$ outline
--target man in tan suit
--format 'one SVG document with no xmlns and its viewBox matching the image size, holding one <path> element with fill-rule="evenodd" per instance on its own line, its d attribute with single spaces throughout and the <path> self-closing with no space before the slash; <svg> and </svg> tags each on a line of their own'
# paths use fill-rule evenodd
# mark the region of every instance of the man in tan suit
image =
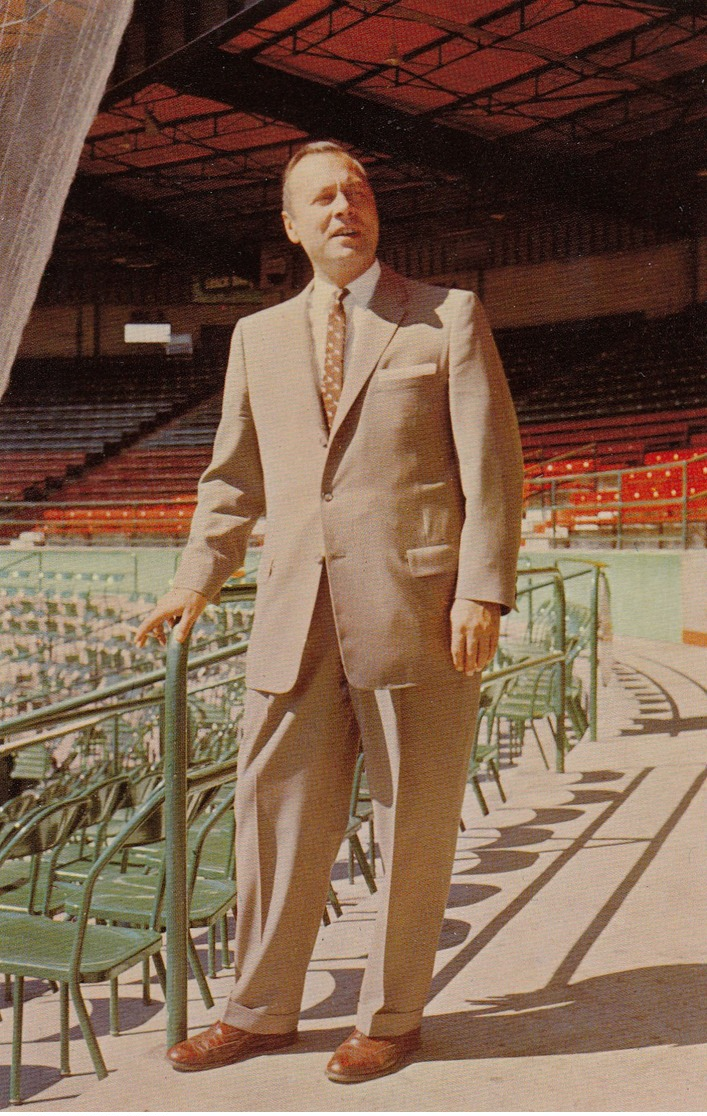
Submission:
<svg viewBox="0 0 707 1116">
<path fill-rule="evenodd" d="M 304 980 L 327 894 L 331 868 L 344 835 L 354 766 L 361 739 L 385 873 L 360 997 L 356 1029 L 329 1061 L 326 1074 L 336 1082 L 365 1081 L 398 1068 L 417 1045 L 444 911 L 478 703 L 479 675 L 496 650 L 500 614 L 513 606 L 520 524 L 522 464 L 516 419 L 499 359 L 482 308 L 473 293 L 431 287 L 400 277 L 377 262 L 378 216 L 365 170 L 340 147 L 324 142 L 297 151 L 284 174 L 283 217 L 287 236 L 307 252 L 315 277 L 300 296 L 239 321 L 234 333 L 213 460 L 200 480 L 198 504 L 174 586 L 139 629 L 138 643 L 151 632 L 163 643 L 166 620 L 181 640 L 229 575 L 242 564 L 252 524 L 267 511 L 267 535 L 258 573 L 258 596 L 249 650 L 237 796 L 238 905 L 235 985 L 220 1021 L 168 1052 L 174 1069 L 200 1071 L 294 1042 Z"/>
</svg>

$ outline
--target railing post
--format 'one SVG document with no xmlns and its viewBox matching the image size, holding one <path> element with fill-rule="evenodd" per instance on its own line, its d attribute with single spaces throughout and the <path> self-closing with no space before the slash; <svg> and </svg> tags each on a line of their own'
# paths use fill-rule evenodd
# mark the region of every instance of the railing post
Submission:
<svg viewBox="0 0 707 1116">
<path fill-rule="evenodd" d="M 556 733 L 556 772 L 565 773 L 566 735 L 565 723 L 567 674 L 566 661 L 566 602 L 563 577 L 558 568 L 555 579 L 555 591 L 559 614 L 558 622 L 559 644 L 558 650 L 562 653 L 563 657 L 558 666 L 560 681 Z"/>
<path fill-rule="evenodd" d="M 589 703 L 589 732 L 591 741 L 597 741 L 597 698 L 598 676 L 598 624 L 600 568 L 596 566 L 593 571 L 590 628 L 590 664 Z"/>
<path fill-rule="evenodd" d="M 164 761 L 165 783 L 166 897 L 165 912 L 166 936 L 166 968 L 167 1038 L 168 1047 L 187 1038 L 187 945 L 188 923 L 186 878 L 187 861 L 186 804 L 187 740 L 186 709 L 188 639 L 179 644 L 172 633 L 168 639 L 165 688 L 165 750 Z"/>
<path fill-rule="evenodd" d="M 681 522 L 681 544 L 683 549 L 687 549 L 688 535 L 688 484 L 687 461 L 681 462 L 682 480 Z"/>
<path fill-rule="evenodd" d="M 119 713 L 112 718 L 112 758 L 113 774 L 116 775 L 119 773 L 121 767 L 120 760 L 120 748 L 119 725 Z"/>
</svg>

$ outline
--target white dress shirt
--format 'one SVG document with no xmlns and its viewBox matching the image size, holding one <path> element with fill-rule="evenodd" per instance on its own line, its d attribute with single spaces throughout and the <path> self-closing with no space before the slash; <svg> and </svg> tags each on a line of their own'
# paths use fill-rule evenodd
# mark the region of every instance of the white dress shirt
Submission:
<svg viewBox="0 0 707 1116">
<path fill-rule="evenodd" d="M 355 333 L 361 309 L 368 307 L 381 272 L 380 262 L 376 261 L 361 275 L 347 285 L 348 293 L 343 301 L 346 318 L 346 333 L 344 359 L 344 378 L 350 357 Z M 310 296 L 308 310 L 314 350 L 320 381 L 323 373 L 328 319 L 331 304 L 335 291 L 339 289 L 322 277 L 315 276 L 313 289 Z"/>
</svg>

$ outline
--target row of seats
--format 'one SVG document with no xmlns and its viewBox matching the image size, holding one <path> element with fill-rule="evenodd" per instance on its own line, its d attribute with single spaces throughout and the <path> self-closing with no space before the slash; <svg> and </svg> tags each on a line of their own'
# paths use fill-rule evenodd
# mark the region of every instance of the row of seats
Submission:
<svg viewBox="0 0 707 1116">
<path fill-rule="evenodd" d="M 140 649 L 135 646 L 134 635 L 139 622 L 152 608 L 155 599 L 142 595 L 129 595 L 113 592 L 94 593 L 76 590 L 67 596 L 59 592 L 24 589 L 20 579 L 9 579 L 0 589 L 0 699 L 6 716 L 116 681 L 127 672 L 136 673 L 152 669 L 155 654 L 151 648 Z M 245 601 L 242 606 L 224 609 L 208 606 L 195 638 L 194 648 L 210 647 L 223 636 L 235 639 L 250 628 L 251 606 Z"/>
<path fill-rule="evenodd" d="M 672 453 L 677 447 L 694 451 L 707 449 L 707 392 L 702 406 L 683 410 L 669 410 L 643 414 L 621 415 L 564 422 L 521 424 L 521 434 L 526 465 L 543 464 L 543 473 L 552 459 L 574 460 L 583 455 L 591 456 L 598 468 L 620 468 L 642 464 L 647 453 L 659 451 Z"/>
<path fill-rule="evenodd" d="M 115 531 L 125 527 L 129 533 L 154 534 L 183 534 L 191 518 L 198 479 L 209 461 L 212 444 L 221 409 L 221 395 L 214 395 L 142 439 L 134 446 L 86 473 L 82 478 L 64 486 L 60 500 L 113 502 L 128 499 L 135 504 L 129 509 L 116 504 L 92 515 L 58 516 L 52 508 L 46 515 L 56 526 L 63 519 L 60 529 L 69 534 L 77 519 L 97 521 Z M 92 509 L 76 509 L 78 514 Z"/>
<path fill-rule="evenodd" d="M 687 496 L 687 521 L 694 523 L 707 523 L 707 455 L 704 450 L 684 450 L 645 454 L 644 468 L 621 471 L 606 470 L 590 474 L 586 466 L 588 459 L 551 462 L 533 481 L 526 480 L 525 495 L 532 503 L 554 498 L 556 509 L 556 523 L 568 529 L 619 522 L 626 525 L 681 523 L 683 519 L 683 498 Z M 540 476 L 548 478 L 548 483 L 537 483 Z M 544 529 L 542 519 L 536 526 L 539 531 Z"/>
<path fill-rule="evenodd" d="M 0 499 L 50 497 L 38 525 L 52 536 L 88 538 L 123 535 L 183 538 L 190 522 L 198 478 L 207 464 L 221 408 L 221 394 L 212 390 L 199 404 L 165 421 L 164 406 L 183 410 L 186 393 L 215 387 L 213 376 L 191 364 L 152 357 L 147 361 L 105 361 L 94 367 L 90 390 L 91 404 L 52 400 L 61 383 L 71 396 L 79 383 L 87 387 L 88 368 L 54 362 L 50 406 L 34 407 L 21 394 L 31 386 L 36 369 L 14 378 L 8 399 L 0 409 L 0 431 L 5 457 L 17 466 L 1 470 Z M 707 447 L 707 387 L 698 339 L 706 321 L 704 310 L 697 309 L 655 321 L 638 314 L 498 332 L 498 340 L 519 414 L 527 477 L 564 477 L 641 464 L 649 453 L 664 452 L 670 447 Z M 678 397 L 675 386 L 690 381 L 690 391 Z M 20 525 L 13 524 L 4 532 L 17 533 Z M 127 402 L 126 387 L 136 395 Z"/>
<path fill-rule="evenodd" d="M 219 373 L 189 362 L 158 357 L 74 361 L 58 360 L 15 362 L 8 391 L 0 406 L 0 500 L 11 501 L 41 499 L 70 483 L 83 470 L 109 458 L 206 395 L 211 396 L 218 385 Z"/>
<path fill-rule="evenodd" d="M 498 332 L 497 339 L 522 422 L 536 422 L 577 419 L 695 407 L 703 404 L 707 393 L 707 371 L 704 360 L 704 342 L 707 313 L 701 305 L 665 318 L 652 319 L 636 314 Z"/>
</svg>

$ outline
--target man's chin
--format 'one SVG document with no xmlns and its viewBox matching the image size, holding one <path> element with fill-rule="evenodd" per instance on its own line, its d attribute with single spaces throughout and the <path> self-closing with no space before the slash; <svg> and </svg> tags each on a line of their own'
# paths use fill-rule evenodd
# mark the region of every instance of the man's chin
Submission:
<svg viewBox="0 0 707 1116">
<path fill-rule="evenodd" d="M 330 245 L 328 254 L 329 258 L 332 262 L 346 262 L 350 263 L 357 262 L 368 265 L 374 261 L 375 253 L 370 252 L 370 247 L 364 244 L 360 241 L 355 241 L 341 240 Z"/>
<path fill-rule="evenodd" d="M 344 255 L 348 257 L 354 256 L 358 254 L 365 255 L 364 247 L 360 241 L 352 238 L 337 238 L 330 242 L 330 253 L 337 257 Z"/>
</svg>

